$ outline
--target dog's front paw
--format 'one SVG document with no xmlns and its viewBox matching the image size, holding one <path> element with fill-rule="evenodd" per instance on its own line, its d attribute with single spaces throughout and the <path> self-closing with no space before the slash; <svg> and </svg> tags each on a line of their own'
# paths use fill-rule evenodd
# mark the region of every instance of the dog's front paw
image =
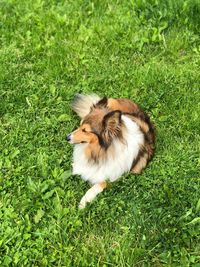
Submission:
<svg viewBox="0 0 200 267">
<path fill-rule="evenodd" d="M 85 196 L 83 197 L 82 198 L 79 204 L 79 209 L 84 209 L 86 205 L 87 202 Z"/>
<path fill-rule="evenodd" d="M 92 186 L 86 193 L 82 198 L 80 202 L 79 207 L 81 209 L 85 208 L 86 204 L 92 201 L 99 193 L 103 191 L 103 189 L 101 185 L 97 184 L 96 184 Z"/>
</svg>

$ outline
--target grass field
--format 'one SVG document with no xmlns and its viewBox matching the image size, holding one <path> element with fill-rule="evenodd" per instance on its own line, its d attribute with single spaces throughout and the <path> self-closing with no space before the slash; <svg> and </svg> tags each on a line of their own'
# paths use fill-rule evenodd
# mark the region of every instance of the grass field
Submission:
<svg viewBox="0 0 200 267">
<path fill-rule="evenodd" d="M 200 266 L 200 161 L 199 157 L 200 145 L 200 0 L 149 0 L 116 1 L 46 0 L 0 0 L 0 209 L 0 266 L 70 266 L 74 267 L 107 266 L 121 267 L 146 266 Z M 127 97 L 139 103 L 152 117 L 157 129 L 157 150 L 154 158 L 146 170 L 140 175 L 126 175 L 113 184 L 83 211 L 77 210 L 80 199 L 90 186 L 78 177 L 71 174 L 72 147 L 65 141 L 65 137 L 80 121 L 70 109 L 70 103 L 77 92 L 89 93 L 93 92 L 111 97 Z"/>
</svg>

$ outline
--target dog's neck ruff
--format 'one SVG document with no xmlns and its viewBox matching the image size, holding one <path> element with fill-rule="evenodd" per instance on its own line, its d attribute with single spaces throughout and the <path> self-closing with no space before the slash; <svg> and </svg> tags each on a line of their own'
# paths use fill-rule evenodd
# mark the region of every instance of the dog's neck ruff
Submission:
<svg viewBox="0 0 200 267">
<path fill-rule="evenodd" d="M 133 162 L 136 158 L 139 152 L 140 148 L 144 143 L 144 137 L 139 127 L 136 123 L 126 116 L 122 114 L 122 120 L 125 126 L 125 130 L 123 135 L 125 142 L 123 142 L 117 139 L 112 142 L 112 149 L 113 153 L 109 155 L 109 151 L 105 151 L 107 154 L 106 160 L 100 160 L 96 163 L 88 160 L 88 159 L 85 153 L 85 149 L 88 144 L 79 144 L 75 145 L 74 149 L 73 158 L 73 174 L 81 175 L 82 179 L 86 180 L 93 184 L 102 182 L 107 180 L 112 182 L 118 179 L 122 175 L 126 172 L 130 171 Z"/>
</svg>

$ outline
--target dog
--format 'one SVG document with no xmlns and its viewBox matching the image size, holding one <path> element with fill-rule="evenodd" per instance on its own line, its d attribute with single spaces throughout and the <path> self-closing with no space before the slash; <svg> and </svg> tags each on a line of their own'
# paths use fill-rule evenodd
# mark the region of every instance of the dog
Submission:
<svg viewBox="0 0 200 267">
<path fill-rule="evenodd" d="M 96 95 L 84 95 L 78 94 L 72 104 L 72 108 L 81 119 L 80 126 L 74 131 L 67 136 L 67 142 L 74 144 L 73 159 L 73 174 L 81 175 L 82 179 L 89 182 L 92 186 L 80 200 L 79 208 L 85 208 L 86 204 L 92 200 L 107 187 L 107 181 L 114 182 L 124 174 L 129 171 L 136 174 L 141 173 L 153 156 L 155 149 L 155 129 L 148 115 L 141 109 L 139 105 L 128 99 L 122 99 L 102 98 Z"/>
</svg>

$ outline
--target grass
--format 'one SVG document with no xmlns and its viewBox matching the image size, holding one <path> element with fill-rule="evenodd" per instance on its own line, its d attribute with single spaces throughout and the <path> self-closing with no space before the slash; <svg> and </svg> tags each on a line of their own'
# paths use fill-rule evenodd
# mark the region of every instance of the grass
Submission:
<svg viewBox="0 0 200 267">
<path fill-rule="evenodd" d="M 198 0 L 174 0 L 92 1 L 47 1 L 1 0 L 0 5 L 0 167 L 0 266 L 118 266 L 122 267 L 143 266 L 200 266 L 200 174 L 199 170 L 200 130 L 200 88 L 200 39 L 199 35 L 200 21 L 199 17 L 200 5 Z M 65 137 L 79 122 L 78 118 L 71 112 L 70 103 L 77 92 L 87 93 L 91 92 L 112 97 L 127 97 L 139 103 L 151 116 L 157 128 L 157 148 L 154 160 L 140 176 L 126 175 L 101 195 L 83 211 L 78 211 L 78 203 L 89 186 L 79 178 L 71 175 L 72 147 L 66 143 Z"/>
</svg>

